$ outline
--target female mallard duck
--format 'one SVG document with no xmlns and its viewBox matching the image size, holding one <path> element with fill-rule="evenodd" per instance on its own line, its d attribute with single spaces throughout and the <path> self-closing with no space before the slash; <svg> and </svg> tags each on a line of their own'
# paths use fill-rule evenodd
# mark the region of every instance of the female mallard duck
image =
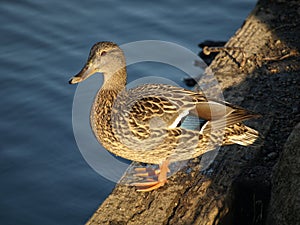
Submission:
<svg viewBox="0 0 300 225">
<path fill-rule="evenodd" d="M 135 184 L 139 191 L 149 191 L 164 185 L 167 179 L 168 163 L 194 158 L 221 145 L 238 144 L 246 146 L 254 143 L 258 136 L 258 132 L 246 126 L 240 122 L 248 119 L 258 117 L 258 115 L 228 103 L 206 98 L 202 92 L 198 93 L 178 87 L 162 84 L 147 84 L 125 91 L 127 73 L 124 52 L 113 42 L 99 42 L 92 47 L 87 62 L 81 71 L 70 80 L 70 84 L 79 83 L 98 71 L 104 75 L 104 82 L 97 94 L 91 110 L 90 120 L 93 131 L 99 142 L 109 151 L 121 157 L 134 161 L 161 165 L 157 180 Z M 198 124 L 195 128 L 186 128 L 182 125 L 187 118 L 197 118 Z"/>
</svg>

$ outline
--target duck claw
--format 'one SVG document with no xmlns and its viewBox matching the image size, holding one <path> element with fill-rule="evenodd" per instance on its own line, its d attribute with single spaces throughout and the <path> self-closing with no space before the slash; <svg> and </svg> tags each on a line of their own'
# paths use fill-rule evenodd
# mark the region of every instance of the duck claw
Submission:
<svg viewBox="0 0 300 225">
<path fill-rule="evenodd" d="M 166 182 L 166 180 L 162 180 L 164 181 L 152 181 L 137 183 L 135 183 L 131 184 L 137 188 L 137 191 L 142 192 L 148 192 L 159 188 L 160 187 L 164 186 L 164 185 Z"/>
<path fill-rule="evenodd" d="M 158 176 L 159 173 L 160 175 L 160 169 L 144 168 L 144 167 L 142 168 L 136 168 L 134 169 L 136 173 L 137 174 L 133 174 L 135 175 L 133 176 L 144 177 Z"/>
<path fill-rule="evenodd" d="M 135 168 L 136 173 L 135 176 L 144 177 L 145 181 L 141 182 L 137 182 L 130 184 L 137 188 L 137 191 L 144 192 L 146 192 L 151 191 L 163 186 L 167 181 L 167 173 L 170 171 L 168 167 L 168 161 L 164 161 L 160 167 L 159 169 L 145 168 Z M 155 179 L 151 178 L 153 177 L 157 178 Z"/>
</svg>

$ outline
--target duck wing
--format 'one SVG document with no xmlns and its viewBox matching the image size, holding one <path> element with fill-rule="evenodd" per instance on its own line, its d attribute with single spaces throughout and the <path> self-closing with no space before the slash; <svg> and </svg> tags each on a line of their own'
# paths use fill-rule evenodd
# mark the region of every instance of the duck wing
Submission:
<svg viewBox="0 0 300 225">
<path fill-rule="evenodd" d="M 183 125 L 186 129 L 190 128 L 194 130 L 193 126 L 200 128 L 207 122 L 212 123 L 215 129 L 220 129 L 224 128 L 224 123 L 228 126 L 238 123 L 251 118 L 259 117 L 259 115 L 252 112 L 226 102 L 212 99 L 207 99 L 202 92 L 195 92 L 179 87 L 161 84 L 145 84 L 129 90 L 119 95 L 115 103 L 117 107 L 113 107 L 120 112 L 123 112 L 127 120 L 131 126 L 133 132 L 139 135 L 146 137 L 149 133 L 150 126 L 158 128 L 166 128 L 171 129 Z"/>
</svg>

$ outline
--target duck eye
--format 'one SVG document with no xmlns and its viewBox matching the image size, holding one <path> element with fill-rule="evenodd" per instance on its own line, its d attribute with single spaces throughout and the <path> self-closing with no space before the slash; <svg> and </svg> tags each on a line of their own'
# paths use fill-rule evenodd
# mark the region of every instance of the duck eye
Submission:
<svg viewBox="0 0 300 225">
<path fill-rule="evenodd" d="M 101 56 L 104 56 L 108 53 L 106 51 L 102 51 L 101 54 Z"/>
</svg>

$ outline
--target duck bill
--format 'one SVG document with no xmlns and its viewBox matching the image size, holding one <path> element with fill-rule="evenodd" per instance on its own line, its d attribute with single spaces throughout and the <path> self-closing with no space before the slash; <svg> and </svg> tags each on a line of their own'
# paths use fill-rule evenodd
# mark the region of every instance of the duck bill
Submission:
<svg viewBox="0 0 300 225">
<path fill-rule="evenodd" d="M 74 84 L 79 83 L 83 81 L 95 73 L 96 73 L 96 69 L 94 68 L 93 67 L 91 63 L 89 67 L 89 63 L 87 63 L 78 74 L 77 74 L 69 80 L 69 84 Z"/>
</svg>

